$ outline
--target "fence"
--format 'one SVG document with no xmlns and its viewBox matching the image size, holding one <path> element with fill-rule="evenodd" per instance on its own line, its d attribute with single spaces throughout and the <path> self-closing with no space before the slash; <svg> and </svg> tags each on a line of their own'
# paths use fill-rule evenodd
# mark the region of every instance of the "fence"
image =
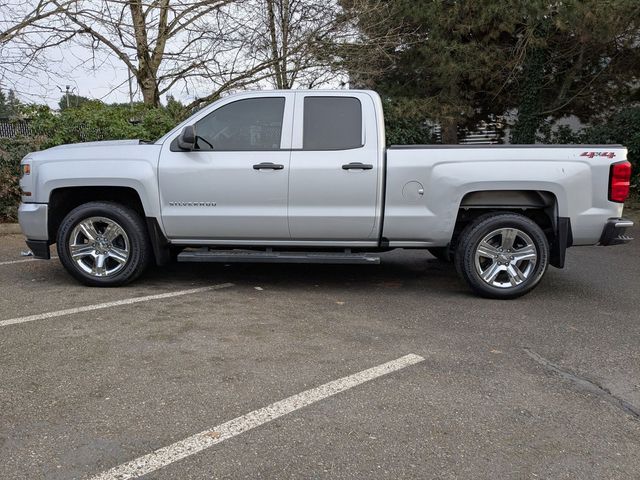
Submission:
<svg viewBox="0 0 640 480">
<path fill-rule="evenodd" d="M 22 121 L 12 121 L 0 119 L 0 138 L 14 138 L 18 136 L 31 136 L 33 132 L 28 122 Z"/>
</svg>

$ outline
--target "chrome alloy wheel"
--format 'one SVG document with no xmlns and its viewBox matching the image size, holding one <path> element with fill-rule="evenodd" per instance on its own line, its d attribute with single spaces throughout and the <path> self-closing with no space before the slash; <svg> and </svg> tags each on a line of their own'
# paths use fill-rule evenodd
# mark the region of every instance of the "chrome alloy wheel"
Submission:
<svg viewBox="0 0 640 480">
<path fill-rule="evenodd" d="M 489 285 L 500 288 L 509 288 L 517 286 L 526 281 L 534 271 L 538 256 L 535 245 L 529 235 L 516 228 L 501 228 L 491 232 L 480 241 L 475 251 L 475 267 L 478 274 L 483 281 Z"/>
<path fill-rule="evenodd" d="M 69 253 L 72 259 L 81 270 L 92 276 L 99 277 L 104 277 L 113 275 L 120 271 L 126 264 L 130 255 L 130 244 L 128 236 L 122 227 L 113 220 L 103 217 L 91 217 L 85 219 L 74 227 L 68 240 Z"/>
</svg>

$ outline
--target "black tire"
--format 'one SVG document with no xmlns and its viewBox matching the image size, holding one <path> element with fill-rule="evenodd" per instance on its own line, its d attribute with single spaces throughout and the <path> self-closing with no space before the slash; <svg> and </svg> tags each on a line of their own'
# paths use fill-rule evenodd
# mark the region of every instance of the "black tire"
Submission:
<svg viewBox="0 0 640 480">
<path fill-rule="evenodd" d="M 460 236 L 454 258 L 455 267 L 459 274 L 476 293 L 484 297 L 498 299 L 511 299 L 519 297 L 529 292 L 538 285 L 547 269 L 549 260 L 549 247 L 547 238 L 539 226 L 527 217 L 512 213 L 491 213 L 479 217 L 465 228 Z M 511 249 L 501 248 L 510 241 L 504 238 L 514 236 L 514 230 L 516 234 Z M 491 249 L 487 248 L 478 249 L 484 239 Z M 526 251 L 531 259 L 516 260 L 527 256 Z M 501 243 L 492 244 L 499 236 Z M 521 269 L 527 272 L 526 279 Z M 481 273 L 485 274 L 487 280 L 483 279 Z M 536 258 L 532 258 L 534 249 Z M 476 263 L 476 251 L 479 256 Z M 497 253 L 496 257 L 488 253 Z"/>
<path fill-rule="evenodd" d="M 108 287 L 121 286 L 134 280 L 140 276 L 151 261 L 152 251 L 145 223 L 139 214 L 129 207 L 114 202 L 96 201 L 84 204 L 72 210 L 61 222 L 57 235 L 57 251 L 62 264 L 69 273 L 79 281 L 87 286 Z M 82 257 L 82 265 L 72 258 L 69 242 L 72 235 L 78 235 L 76 228 L 83 222 L 94 218 L 102 218 L 115 223 L 125 233 L 114 240 L 113 246 L 121 246 L 115 242 L 126 242 L 124 250 L 128 252 L 126 260 L 117 261 L 113 259 L 108 260 L 109 254 L 105 255 L 103 261 L 104 277 L 84 271 L 97 261 L 92 254 Z M 93 248 L 90 238 L 85 235 L 84 241 L 88 249 Z M 95 231 L 102 236 L 106 231 L 100 231 L 100 223 L 96 222 Z M 113 273 L 108 273 L 108 266 L 112 266 Z M 104 246 L 103 254 L 108 247 Z"/>
<path fill-rule="evenodd" d="M 432 247 L 427 249 L 431 255 L 433 255 L 437 259 L 443 262 L 447 263 L 451 263 L 453 260 L 453 256 L 451 251 L 449 247 Z"/>
</svg>

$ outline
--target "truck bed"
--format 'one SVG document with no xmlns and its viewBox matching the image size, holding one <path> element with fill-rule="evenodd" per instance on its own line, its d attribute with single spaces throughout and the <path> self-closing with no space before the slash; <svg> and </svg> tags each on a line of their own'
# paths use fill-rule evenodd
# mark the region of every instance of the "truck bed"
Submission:
<svg viewBox="0 0 640 480">
<path fill-rule="evenodd" d="M 386 151 L 386 195 L 383 237 L 393 239 L 389 246 L 405 247 L 444 246 L 451 238 L 460 208 L 491 208 L 496 200 L 501 207 L 530 208 L 519 192 L 530 192 L 553 201 L 548 207 L 553 209 L 556 217 L 566 218 L 570 222 L 574 245 L 592 245 L 598 243 L 604 225 L 609 218 L 622 217 L 623 204 L 608 201 L 609 172 L 612 164 L 627 159 L 627 149 L 618 145 L 393 145 Z M 473 201 L 475 192 L 486 192 L 483 197 L 492 199 L 486 205 Z M 507 204 L 513 198 L 514 205 Z"/>
</svg>

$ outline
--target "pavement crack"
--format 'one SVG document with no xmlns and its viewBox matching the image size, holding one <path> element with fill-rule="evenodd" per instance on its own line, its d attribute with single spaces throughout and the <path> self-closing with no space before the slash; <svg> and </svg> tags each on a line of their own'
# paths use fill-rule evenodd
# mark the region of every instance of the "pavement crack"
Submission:
<svg viewBox="0 0 640 480">
<path fill-rule="evenodd" d="M 525 353 L 536 362 L 541 365 L 547 370 L 552 372 L 558 375 L 562 378 L 569 381 L 581 389 L 597 396 L 627 413 L 637 420 L 640 420 L 640 409 L 623 399 L 613 394 L 610 390 L 594 381 L 576 374 L 557 365 L 543 357 L 534 351 L 524 347 Z"/>
</svg>

